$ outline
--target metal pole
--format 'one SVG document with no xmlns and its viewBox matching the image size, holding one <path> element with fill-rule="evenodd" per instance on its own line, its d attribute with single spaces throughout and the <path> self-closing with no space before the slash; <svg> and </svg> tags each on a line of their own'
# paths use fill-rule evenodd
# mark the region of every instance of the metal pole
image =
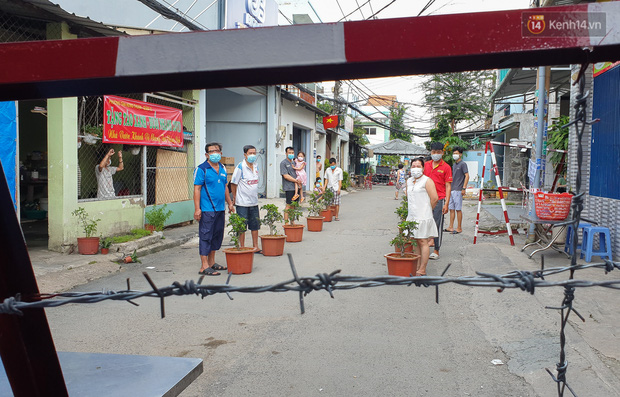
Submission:
<svg viewBox="0 0 620 397">
<path fill-rule="evenodd" d="M 545 111 L 546 93 L 545 89 L 546 73 L 546 67 L 538 67 L 538 83 L 537 87 L 538 91 L 537 116 L 536 154 L 536 161 L 537 169 L 533 186 L 536 190 L 540 188 L 542 179 L 541 174 L 542 170 L 541 166 L 542 162 L 544 138 L 545 116 Z"/>
<path fill-rule="evenodd" d="M 68 396 L 67 390 L 45 313 L 43 309 L 29 309 L 24 311 L 23 316 L 8 314 L 0 314 L 0 354 L 14 397 L 58 396 Z M 24 297 L 38 296 L 39 292 L 23 235 L 19 224 L 1 163 L 0 164 L 0 228 L 3 232 L 3 237 L 0 241 L 0 249 L 4 253 L 0 264 L 0 301 L 20 294 Z"/>
</svg>

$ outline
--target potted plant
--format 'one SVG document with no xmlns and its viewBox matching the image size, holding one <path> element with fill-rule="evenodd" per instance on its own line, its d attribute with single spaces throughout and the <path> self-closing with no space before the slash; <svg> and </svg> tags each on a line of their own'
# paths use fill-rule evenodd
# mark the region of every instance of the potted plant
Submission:
<svg viewBox="0 0 620 397">
<path fill-rule="evenodd" d="M 408 200 L 407 196 L 403 196 L 401 202 L 401 204 L 395 211 L 398 217 L 400 222 L 405 222 L 407 218 L 408 214 Z M 404 252 L 413 252 L 414 241 L 410 241 L 405 244 L 404 248 Z M 400 231 L 400 226 L 399 229 Z"/>
<path fill-rule="evenodd" d="M 78 252 L 83 255 L 93 255 L 97 253 L 99 248 L 99 237 L 91 237 L 97 232 L 97 225 L 100 219 L 90 219 L 88 214 L 82 206 L 73 211 L 72 215 L 78 218 L 78 221 L 81 225 L 85 233 L 86 237 L 77 237 L 78 245 Z"/>
<path fill-rule="evenodd" d="M 303 213 L 298 202 L 295 201 L 290 204 L 288 208 L 284 210 L 288 217 L 287 221 L 288 223 L 283 226 L 286 236 L 286 242 L 301 242 L 303 235 L 303 231 L 304 225 L 294 223 L 299 220 L 299 219 Z"/>
<path fill-rule="evenodd" d="M 165 222 L 171 217 L 173 212 L 170 210 L 166 211 L 167 203 L 162 206 L 157 208 L 153 208 L 149 211 L 145 213 L 145 219 L 147 223 L 145 226 L 145 230 L 155 231 L 162 231 L 164 227 Z"/>
<path fill-rule="evenodd" d="M 418 263 L 420 256 L 416 254 L 405 252 L 406 245 L 412 243 L 411 236 L 415 228 L 417 228 L 417 222 L 409 221 L 399 222 L 399 231 L 397 235 L 389 244 L 394 245 L 398 252 L 391 253 L 384 255 L 387 260 L 388 274 L 397 276 L 408 277 L 416 274 Z"/>
<path fill-rule="evenodd" d="M 279 234 L 277 232 L 276 222 L 283 222 L 284 219 L 277 206 L 273 204 L 267 204 L 260 207 L 267 212 L 261 220 L 262 224 L 268 225 L 270 233 L 267 235 L 260 235 L 261 240 L 262 254 L 265 256 L 281 256 L 283 253 L 286 237 L 285 235 Z"/>
<path fill-rule="evenodd" d="M 98 141 L 102 139 L 103 131 L 103 125 L 98 126 L 88 125 L 84 125 L 83 132 L 84 136 L 83 138 L 83 142 L 89 145 L 95 145 Z"/>
<path fill-rule="evenodd" d="M 106 255 L 109 253 L 109 249 L 112 243 L 112 240 L 108 238 L 101 238 L 100 241 L 101 250 L 101 254 Z"/>
<path fill-rule="evenodd" d="M 319 192 L 313 192 L 310 196 L 309 202 L 309 206 L 307 219 L 308 231 L 313 232 L 318 232 L 322 231 L 324 217 L 319 215 L 322 210 L 323 206 L 321 200 L 321 196 Z"/>
<path fill-rule="evenodd" d="M 228 248 L 223 250 L 226 256 L 227 267 L 229 273 L 238 274 L 244 274 L 251 273 L 252 269 L 254 253 L 257 250 L 253 247 L 239 247 L 239 236 L 247 231 L 247 220 L 236 213 L 232 213 L 229 218 L 229 222 L 227 226 L 232 226 L 228 234 L 229 234 L 234 245 L 234 248 Z"/>
<path fill-rule="evenodd" d="M 123 261 L 123 262 L 127 264 L 130 263 L 141 263 L 141 262 L 138 258 L 138 256 L 136 252 L 136 250 L 134 250 L 134 251 L 132 254 L 124 256 Z"/>
<path fill-rule="evenodd" d="M 321 198 L 321 202 L 323 206 L 323 210 L 320 212 L 320 216 L 321 216 L 325 217 L 324 222 L 331 222 L 332 220 L 332 212 L 329 208 L 334 196 L 334 192 L 329 189 L 326 189 Z"/>
</svg>

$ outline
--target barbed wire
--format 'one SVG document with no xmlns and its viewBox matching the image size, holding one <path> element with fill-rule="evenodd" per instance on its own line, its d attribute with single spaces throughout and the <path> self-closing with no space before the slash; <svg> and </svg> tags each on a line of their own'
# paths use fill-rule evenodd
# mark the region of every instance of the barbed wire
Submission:
<svg viewBox="0 0 620 397">
<path fill-rule="evenodd" d="M 135 305 L 134 300 L 145 297 L 157 298 L 161 299 L 161 316 L 165 318 L 164 299 L 171 296 L 195 295 L 204 298 L 208 296 L 225 293 L 232 300 L 231 293 L 298 292 L 300 296 L 300 305 L 301 313 L 305 313 L 303 297 L 314 291 L 326 290 L 334 299 L 334 292 L 338 291 L 394 285 L 425 287 L 453 284 L 475 287 L 488 287 L 495 288 L 500 292 L 506 289 L 519 289 L 534 295 L 535 288 L 548 287 L 600 287 L 620 290 L 620 280 L 609 280 L 593 281 L 572 279 L 555 281 L 547 281 L 545 277 L 562 273 L 594 268 L 604 269 L 606 273 L 616 269 L 620 270 L 620 263 L 607 260 L 603 263 L 551 268 L 534 271 L 513 271 L 506 274 L 494 274 L 477 272 L 477 276 L 447 277 L 443 276 L 418 276 L 404 277 L 384 275 L 372 276 L 341 275 L 339 270 L 328 273 L 322 273 L 307 277 L 298 277 L 292 255 L 288 254 L 293 278 L 275 284 L 256 286 L 238 286 L 230 285 L 232 274 L 229 274 L 226 284 L 202 284 L 203 276 L 198 281 L 188 280 L 183 283 L 176 281 L 166 287 L 157 287 L 147 272 L 142 273 L 153 289 L 146 291 L 131 290 L 128 278 L 126 290 L 107 290 L 92 292 L 68 292 L 52 294 L 41 294 L 34 296 L 18 296 L 5 299 L 0 306 L 0 314 L 10 314 L 23 315 L 24 310 L 39 308 L 51 308 L 71 304 L 86 304 L 97 303 L 108 300 L 119 301 L 127 301 Z"/>
</svg>

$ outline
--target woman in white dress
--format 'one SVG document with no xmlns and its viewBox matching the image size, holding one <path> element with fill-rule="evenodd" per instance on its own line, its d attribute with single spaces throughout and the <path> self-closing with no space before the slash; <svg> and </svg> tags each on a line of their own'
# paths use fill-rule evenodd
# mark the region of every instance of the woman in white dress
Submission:
<svg viewBox="0 0 620 397">
<path fill-rule="evenodd" d="M 438 195 L 433 181 L 428 177 L 423 175 L 424 161 L 421 157 L 412 160 L 411 167 L 411 177 L 407 179 L 405 193 L 408 199 L 408 212 L 407 221 L 414 221 L 418 223 L 417 227 L 413 232 L 413 236 L 417 243 L 415 249 L 417 254 L 421 255 L 418 268 L 416 272 L 416 276 L 425 276 L 430 252 L 428 242 L 429 238 L 438 236 L 438 231 L 434 220 L 432 211 L 438 201 Z"/>
</svg>

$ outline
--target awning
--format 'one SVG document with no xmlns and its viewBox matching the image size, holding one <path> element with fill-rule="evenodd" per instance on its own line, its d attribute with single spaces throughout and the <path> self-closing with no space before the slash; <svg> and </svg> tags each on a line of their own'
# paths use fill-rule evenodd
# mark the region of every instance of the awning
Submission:
<svg viewBox="0 0 620 397">
<path fill-rule="evenodd" d="M 505 98 L 509 98 L 523 95 L 529 93 L 535 93 L 538 68 L 519 68 L 517 69 L 510 69 L 509 71 L 498 87 L 491 96 L 491 100 L 497 100 Z M 556 91 L 560 96 L 570 91 L 570 71 L 568 66 L 559 66 L 555 67 L 551 67 L 550 92 Z"/>
<path fill-rule="evenodd" d="M 374 154 L 383 155 L 394 155 L 425 156 L 431 154 L 426 148 L 398 139 L 394 139 L 389 141 L 374 145 L 366 146 L 369 150 L 372 150 Z"/>
</svg>

